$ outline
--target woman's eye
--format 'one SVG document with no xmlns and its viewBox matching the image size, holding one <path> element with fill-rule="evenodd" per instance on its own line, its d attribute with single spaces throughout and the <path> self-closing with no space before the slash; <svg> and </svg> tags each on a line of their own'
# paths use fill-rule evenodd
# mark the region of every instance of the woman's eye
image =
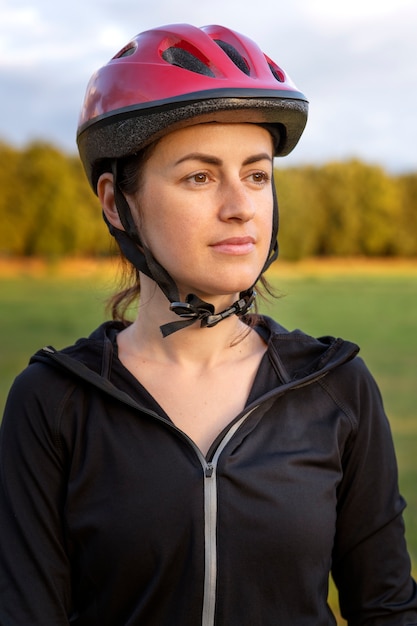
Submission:
<svg viewBox="0 0 417 626">
<path fill-rule="evenodd" d="M 268 174 L 266 172 L 260 171 L 252 174 L 251 176 L 254 182 L 259 183 L 261 183 L 268 182 L 269 178 Z"/>
<path fill-rule="evenodd" d="M 191 178 L 193 182 L 201 184 L 204 183 L 206 183 L 208 179 L 208 175 L 206 173 L 202 172 L 194 174 L 193 174 Z"/>
</svg>

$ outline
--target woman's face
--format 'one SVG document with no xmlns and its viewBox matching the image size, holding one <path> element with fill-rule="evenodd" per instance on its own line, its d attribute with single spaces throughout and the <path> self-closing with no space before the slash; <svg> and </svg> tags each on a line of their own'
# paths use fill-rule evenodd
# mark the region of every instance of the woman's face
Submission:
<svg viewBox="0 0 417 626">
<path fill-rule="evenodd" d="M 272 227 L 273 200 L 272 187 L 273 163 L 273 148 L 272 139 L 268 131 L 254 124 L 232 124 L 206 123 L 175 131 L 162 138 L 147 161 L 141 174 L 142 185 L 135 199 L 137 224 L 142 240 L 157 260 L 168 272 L 177 284 L 182 299 L 189 293 L 194 293 L 205 299 L 215 296 L 236 294 L 250 287 L 260 274 L 269 251 Z"/>
</svg>

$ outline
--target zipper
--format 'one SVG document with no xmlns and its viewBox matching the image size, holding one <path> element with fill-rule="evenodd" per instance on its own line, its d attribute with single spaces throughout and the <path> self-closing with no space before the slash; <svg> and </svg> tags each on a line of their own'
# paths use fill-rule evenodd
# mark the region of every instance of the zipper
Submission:
<svg viewBox="0 0 417 626">
<path fill-rule="evenodd" d="M 220 443 L 211 461 L 208 462 L 197 446 L 192 442 L 193 446 L 197 452 L 203 467 L 204 477 L 204 523 L 205 557 L 204 588 L 202 618 L 202 626 L 214 626 L 216 602 L 217 570 L 217 468 L 219 457 L 226 446 L 243 423 L 257 407 L 253 407 L 231 426 Z"/>
<path fill-rule="evenodd" d="M 208 463 L 204 471 L 204 539 L 205 543 L 204 550 L 205 557 L 204 574 L 204 586 L 202 616 L 202 626 L 210 626 L 214 623 L 216 592 L 217 567 L 217 488 L 216 469 L 212 463 Z"/>
</svg>

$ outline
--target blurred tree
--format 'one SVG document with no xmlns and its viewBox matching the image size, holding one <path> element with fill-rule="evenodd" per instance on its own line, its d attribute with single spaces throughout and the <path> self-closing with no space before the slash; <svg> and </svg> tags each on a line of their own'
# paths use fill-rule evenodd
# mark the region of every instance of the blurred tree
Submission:
<svg viewBox="0 0 417 626">
<path fill-rule="evenodd" d="M 357 170 L 357 165 L 354 160 L 346 163 L 332 162 L 322 167 L 318 179 L 319 195 L 325 216 L 325 226 L 322 230 L 320 237 L 320 243 L 317 253 L 321 255 L 344 256 L 351 256 L 360 253 L 358 241 L 360 229 L 360 208 L 357 201 L 357 186 L 356 182 Z"/>
<path fill-rule="evenodd" d="M 400 198 L 400 213 L 396 229 L 396 250 L 397 254 L 405 256 L 417 256 L 417 173 L 412 173 L 398 177 L 397 182 Z"/>
<path fill-rule="evenodd" d="M 114 242 L 103 222 L 101 207 L 99 202 L 88 184 L 81 162 L 78 157 L 70 157 L 68 160 L 69 172 L 72 182 L 75 198 L 75 209 L 72 214 L 72 220 L 75 236 L 74 248 L 78 253 L 87 256 L 104 255 L 115 254 L 115 249 Z"/>
<path fill-rule="evenodd" d="M 280 209 L 280 251 L 283 258 L 294 260 L 309 256 L 351 256 L 356 255 L 379 256 L 417 256 L 417 173 L 394 177 L 389 175 L 380 167 L 363 163 L 357 159 L 344 162 L 331 162 L 321 166 L 277 167 L 274 171 Z M 34 142 L 19 150 L 0 142 L 0 155 L 2 166 L 0 170 L 0 255 L 40 255 L 51 258 L 67 255 L 89 256 L 115 254 L 115 245 L 103 224 L 99 203 L 89 186 L 78 157 L 66 155 L 48 143 Z"/>
<path fill-rule="evenodd" d="M 321 174 L 317 168 L 311 166 L 307 167 L 276 169 L 275 176 L 280 212 L 280 228 L 279 232 L 280 254 L 284 259 L 297 260 L 307 256 L 316 255 L 320 245 L 321 233 L 326 223 L 326 218 L 323 205 L 320 200 L 318 180 Z"/>
<path fill-rule="evenodd" d="M 355 179 L 357 200 L 357 211 L 360 217 L 361 228 L 359 241 L 361 253 L 367 256 L 393 256 L 398 252 L 397 247 L 398 223 L 400 211 L 400 196 L 397 184 L 393 178 L 388 176 L 381 167 L 363 164 L 357 161 L 355 163 L 356 175 Z"/>
<path fill-rule="evenodd" d="M 1 172 L 2 188 L 0 199 L 0 212 L 4 225 L 0 241 L 0 252 L 24 256 L 34 256 L 38 255 L 52 258 L 64 255 L 86 255 L 109 254 L 111 239 L 103 225 L 99 203 L 90 189 L 78 158 L 66 156 L 53 146 L 39 142 L 29 144 L 20 154 L 3 145 L 1 154 L 4 165 Z"/>
<path fill-rule="evenodd" d="M 280 170 L 275 173 L 281 202 L 282 225 L 281 238 L 283 256 L 289 258 L 300 258 L 304 256 L 389 256 L 402 254 L 399 230 L 402 215 L 406 210 L 405 205 L 410 206 L 408 190 L 413 188 L 412 180 L 404 181 L 402 195 L 398 182 L 386 174 L 382 168 L 355 160 L 344 162 L 331 162 L 320 167 L 304 167 Z"/>
<path fill-rule="evenodd" d="M 21 214 L 21 208 L 22 188 L 18 183 L 19 175 L 20 152 L 3 143 L 0 143 L 0 215 L 1 219 L 0 238 L 0 254 L 21 253 L 21 232 L 20 228 L 23 218 Z"/>
</svg>

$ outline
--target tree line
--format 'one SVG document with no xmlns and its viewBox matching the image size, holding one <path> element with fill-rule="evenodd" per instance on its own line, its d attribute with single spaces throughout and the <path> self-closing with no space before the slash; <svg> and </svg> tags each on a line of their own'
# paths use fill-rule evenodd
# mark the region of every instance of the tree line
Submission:
<svg viewBox="0 0 417 626">
<path fill-rule="evenodd" d="M 278 159 L 274 174 L 276 180 L 280 210 L 280 255 L 288 260 L 314 256 L 417 257 L 417 173 L 391 175 L 379 166 L 353 159 L 346 161 L 286 168 Z M 106 256 L 114 253 L 115 249 L 103 222 L 98 201 L 90 189 L 78 157 L 64 153 L 52 145 L 35 141 L 20 149 L 0 142 L 1 167 L 0 172 L 0 256 L 14 256 L 55 258 L 65 256 Z"/>
</svg>

